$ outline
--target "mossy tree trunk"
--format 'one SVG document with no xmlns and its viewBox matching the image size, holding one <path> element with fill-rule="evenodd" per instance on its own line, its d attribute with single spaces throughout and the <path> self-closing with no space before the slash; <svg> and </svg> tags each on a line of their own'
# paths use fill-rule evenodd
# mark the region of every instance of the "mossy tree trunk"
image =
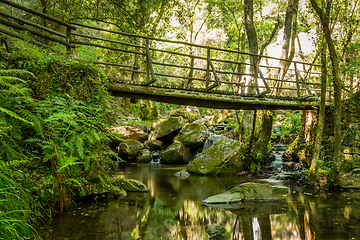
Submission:
<svg viewBox="0 0 360 240">
<path fill-rule="evenodd" d="M 260 138 L 257 141 L 255 145 L 255 156 L 261 156 L 261 160 L 267 157 L 268 153 L 268 147 L 271 137 L 272 128 L 274 111 L 270 110 L 266 110 L 268 111 L 263 111 L 263 116 L 261 130 Z"/>
<path fill-rule="evenodd" d="M 317 162 L 319 158 L 320 154 L 320 150 L 323 137 L 325 118 L 325 104 L 326 92 L 327 78 L 326 57 L 326 44 L 325 40 L 322 41 L 321 62 L 321 69 L 322 73 L 321 78 L 321 93 L 320 108 L 319 112 L 317 129 L 316 136 L 311 164 L 310 171 L 309 169 L 310 176 L 309 180 L 311 183 L 315 183 L 316 181 Z"/>
<path fill-rule="evenodd" d="M 334 158 L 331 171 L 328 176 L 328 183 L 330 188 L 338 188 L 340 185 L 339 170 L 338 165 L 341 159 L 341 81 L 339 75 L 339 66 L 338 59 L 333 40 L 331 35 L 330 22 L 330 16 L 332 1 L 327 1 L 325 7 L 321 8 L 319 6 L 315 0 L 310 0 L 313 7 L 319 16 L 320 20 L 327 44 L 332 65 L 332 73 L 334 93 Z"/>
</svg>

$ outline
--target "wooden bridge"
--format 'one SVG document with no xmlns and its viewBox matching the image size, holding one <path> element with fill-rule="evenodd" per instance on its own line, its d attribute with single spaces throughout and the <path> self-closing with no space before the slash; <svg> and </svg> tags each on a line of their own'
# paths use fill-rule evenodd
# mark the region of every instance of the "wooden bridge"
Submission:
<svg viewBox="0 0 360 240">
<path fill-rule="evenodd" d="M 185 105 L 191 105 L 214 108 L 243 109 L 312 109 L 319 105 L 320 85 L 321 74 L 319 65 L 245 53 L 239 51 L 158 38 L 115 31 L 109 26 L 103 28 L 76 23 L 68 23 L 12 2 L 8 0 L 0 0 L 4 7 L 0 12 L 0 30 L 2 34 L 28 41 L 41 47 L 50 48 L 49 44 L 57 43 L 66 47 L 66 52 L 70 57 L 100 65 L 110 78 L 111 83 L 108 88 L 114 96 L 138 98 Z M 14 12 L 23 12 L 32 17 L 23 18 L 15 15 Z M 41 19 L 47 19 L 47 26 L 40 25 Z"/>
</svg>

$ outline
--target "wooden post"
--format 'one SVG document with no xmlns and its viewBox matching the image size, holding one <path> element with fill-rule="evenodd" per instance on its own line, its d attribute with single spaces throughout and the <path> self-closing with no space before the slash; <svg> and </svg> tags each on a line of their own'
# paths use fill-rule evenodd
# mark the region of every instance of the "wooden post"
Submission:
<svg viewBox="0 0 360 240">
<path fill-rule="evenodd" d="M 149 40 L 147 37 L 146 42 L 146 51 L 147 67 L 147 80 L 146 85 L 150 85 L 150 84 L 155 82 L 156 80 L 154 76 L 154 74 L 151 58 L 149 47 Z M 150 73 L 151 79 L 149 79 L 149 71 Z"/>
<path fill-rule="evenodd" d="M 300 87 L 299 78 L 297 72 L 297 66 L 295 62 L 294 65 L 296 78 L 296 82 L 297 92 L 297 96 L 299 99 L 300 95 Z"/>
<path fill-rule="evenodd" d="M 192 55 L 190 58 L 190 70 L 188 75 L 189 79 L 188 82 L 187 87 L 190 87 L 193 76 L 194 66 L 194 58 Z M 193 54 L 192 49 L 190 53 L 191 55 Z"/>
<path fill-rule="evenodd" d="M 210 66 L 209 61 L 205 61 L 207 62 L 206 77 L 206 88 L 208 88 L 210 79 Z M 210 47 L 207 47 L 207 59 L 210 59 Z"/>
<path fill-rule="evenodd" d="M 256 60 L 254 55 L 252 55 L 254 74 L 255 86 L 256 86 L 257 94 L 260 94 L 260 92 L 258 84 L 258 76 L 257 65 Z"/>
<path fill-rule="evenodd" d="M 67 27 L 66 30 L 66 42 L 69 43 L 70 43 L 71 37 L 72 36 L 71 32 L 71 28 L 69 27 Z M 69 46 L 65 47 L 67 48 L 67 56 L 70 57 L 73 55 L 73 48 Z"/>
</svg>

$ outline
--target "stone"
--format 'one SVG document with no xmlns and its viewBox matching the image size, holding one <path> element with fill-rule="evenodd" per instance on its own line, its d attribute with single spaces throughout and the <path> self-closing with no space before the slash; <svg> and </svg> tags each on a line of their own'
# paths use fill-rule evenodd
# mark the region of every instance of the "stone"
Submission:
<svg viewBox="0 0 360 240">
<path fill-rule="evenodd" d="M 133 161 L 137 161 L 137 158 L 140 152 L 140 150 L 144 149 L 147 147 L 145 145 L 135 140 L 129 139 L 120 143 L 118 149 L 118 156 L 124 160 Z"/>
<path fill-rule="evenodd" d="M 181 117 L 170 117 L 159 123 L 154 131 L 151 136 L 151 139 L 160 139 L 176 131 L 178 131 L 186 124 L 185 120 Z"/>
<path fill-rule="evenodd" d="M 202 152 L 203 151 L 204 151 L 214 144 L 216 142 L 224 138 L 222 135 L 211 135 L 211 136 L 207 138 L 204 144 Z"/>
<path fill-rule="evenodd" d="M 189 112 L 185 109 L 183 109 L 179 108 L 181 109 L 176 109 L 171 111 L 170 113 L 170 117 L 182 117 L 188 124 L 190 121 L 190 117 Z"/>
<path fill-rule="evenodd" d="M 121 126 L 117 127 L 113 127 L 108 130 L 112 133 L 119 134 L 122 139 L 132 139 L 141 142 L 145 142 L 148 138 L 148 134 L 141 130 L 137 128 L 129 126 Z M 112 140 L 111 138 L 111 142 L 116 145 L 119 145 L 121 141 L 117 139 L 113 138 Z"/>
<path fill-rule="evenodd" d="M 273 186 L 268 184 L 248 182 L 249 183 L 244 183 L 237 186 L 224 193 L 212 196 L 201 202 L 204 204 L 227 204 L 245 202 L 263 202 L 284 200 L 288 196 L 289 188 L 285 186 Z"/>
<path fill-rule="evenodd" d="M 188 158 L 189 150 L 180 142 L 175 142 L 165 149 L 165 151 L 161 153 L 161 156 L 163 160 L 165 163 L 174 164 L 185 164 L 189 162 L 185 160 L 189 159 Z"/>
<path fill-rule="evenodd" d="M 207 149 L 196 157 L 189 165 L 186 170 L 191 173 L 206 175 L 211 175 L 226 174 L 240 172 L 244 170 L 246 166 L 245 157 L 246 152 L 245 145 L 237 140 L 229 139 L 221 139 L 213 144 L 210 148 Z"/>
<path fill-rule="evenodd" d="M 185 170 L 181 170 L 183 171 L 180 171 L 174 174 L 176 177 L 185 178 L 189 177 L 191 175 Z"/>
<path fill-rule="evenodd" d="M 185 146 L 190 148 L 191 149 L 197 149 L 202 146 L 203 146 L 205 141 L 208 137 L 209 136 L 209 132 L 208 128 L 204 125 L 199 123 L 188 123 L 182 128 L 178 134 L 174 139 L 174 141 L 178 141 L 182 142 Z"/>
<path fill-rule="evenodd" d="M 140 163 L 147 163 L 151 161 L 152 160 L 152 156 L 150 151 L 147 149 L 141 149 L 139 153 L 138 160 L 137 162 Z"/>
<path fill-rule="evenodd" d="M 161 149 L 162 145 L 162 142 L 156 139 L 150 139 L 146 141 L 145 144 L 151 151 L 159 149 Z"/>
<path fill-rule="evenodd" d="M 120 177 L 116 177 L 115 179 L 114 177 L 113 184 L 116 186 L 130 192 L 149 192 L 149 190 L 146 186 L 146 185 L 141 182 L 137 180 L 131 179 L 127 179 Z"/>
</svg>

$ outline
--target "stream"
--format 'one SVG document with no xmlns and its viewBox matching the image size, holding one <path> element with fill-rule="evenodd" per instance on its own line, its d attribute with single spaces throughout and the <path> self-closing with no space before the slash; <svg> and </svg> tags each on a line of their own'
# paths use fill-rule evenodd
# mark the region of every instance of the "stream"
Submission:
<svg viewBox="0 0 360 240">
<path fill-rule="evenodd" d="M 205 231 L 206 226 L 216 222 L 226 228 L 225 239 L 238 240 L 299 239 L 303 240 L 312 239 L 360 239 L 360 192 L 332 192 L 310 190 L 292 183 L 273 180 L 261 180 L 242 178 L 231 176 L 214 177 L 192 176 L 185 178 L 179 178 L 173 175 L 178 171 L 183 170 L 186 166 L 155 164 L 128 164 L 120 163 L 115 168 L 114 174 L 123 177 L 136 179 L 146 184 L 151 191 L 147 194 L 131 193 L 125 198 L 121 199 L 113 198 L 104 198 L 91 202 L 79 203 L 63 215 L 54 216 L 51 221 L 47 222 L 39 231 L 43 239 L 95 240 L 120 239 L 130 240 L 135 239 L 143 240 L 172 239 L 195 240 L 209 239 L 209 235 Z M 233 211 L 202 206 L 201 201 L 210 196 L 221 193 L 237 185 L 249 181 L 254 181 L 268 183 L 274 185 L 285 185 L 290 188 L 291 193 L 284 203 L 276 203 L 277 208 L 268 208 L 265 202 L 259 207 L 251 207 Z"/>
</svg>

